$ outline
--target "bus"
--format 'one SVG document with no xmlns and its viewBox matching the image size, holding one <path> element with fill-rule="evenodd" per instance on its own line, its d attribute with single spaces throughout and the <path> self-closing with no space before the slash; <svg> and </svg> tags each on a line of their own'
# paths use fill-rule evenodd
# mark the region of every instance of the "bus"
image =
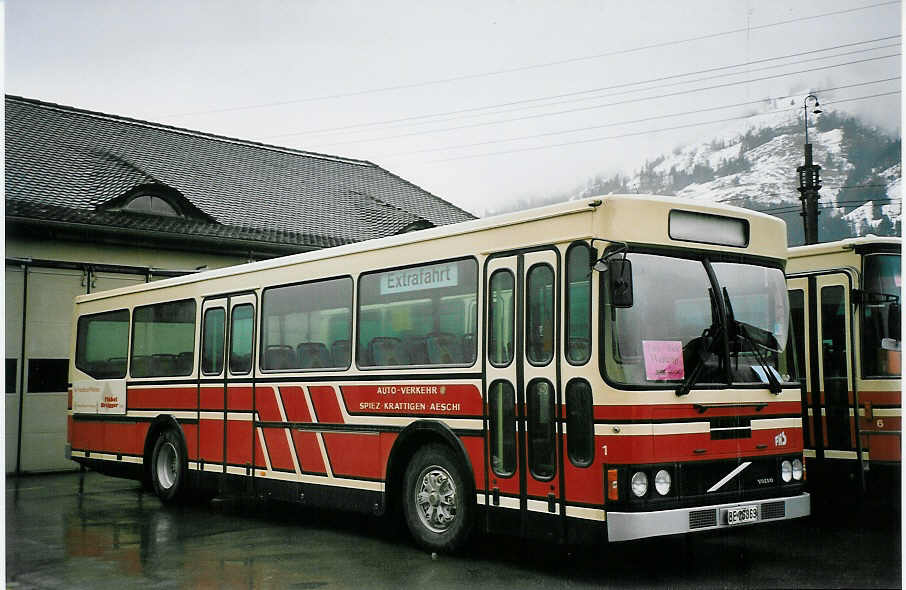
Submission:
<svg viewBox="0 0 906 590">
<path fill-rule="evenodd" d="M 67 456 L 99 472 L 145 480 L 166 503 L 192 491 L 347 509 L 401 519 L 419 545 L 434 552 L 460 549 L 473 531 L 499 532 L 564 543 L 620 541 L 786 520 L 810 514 L 810 497 L 804 489 L 800 386 L 787 340 L 789 309 L 784 273 L 786 251 L 784 222 L 760 213 L 669 198 L 631 195 L 598 197 L 76 297 L 74 307 Z"/>
<path fill-rule="evenodd" d="M 798 358 L 802 359 L 804 455 L 809 466 L 810 486 L 818 497 L 824 491 L 841 492 L 839 483 L 851 483 L 850 490 L 860 494 L 869 490 L 899 499 L 901 452 L 901 238 L 866 237 L 790 248 L 787 269 L 792 322 Z"/>
</svg>

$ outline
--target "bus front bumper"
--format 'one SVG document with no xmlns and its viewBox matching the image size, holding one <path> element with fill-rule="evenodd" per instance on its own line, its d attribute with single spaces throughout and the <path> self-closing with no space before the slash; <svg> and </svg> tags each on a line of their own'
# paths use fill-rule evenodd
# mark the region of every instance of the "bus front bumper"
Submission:
<svg viewBox="0 0 906 590">
<path fill-rule="evenodd" d="M 668 535 L 719 529 L 792 519 L 810 515 L 810 497 L 807 492 L 796 496 L 789 497 L 737 502 L 725 504 L 648 512 L 607 512 L 606 521 L 609 541 L 622 541 Z M 750 520 L 740 519 L 739 514 L 752 514 L 752 507 L 757 508 L 757 518 Z M 731 525 L 729 520 L 745 520 Z M 737 508 L 747 508 L 747 511 L 738 511 Z"/>
</svg>

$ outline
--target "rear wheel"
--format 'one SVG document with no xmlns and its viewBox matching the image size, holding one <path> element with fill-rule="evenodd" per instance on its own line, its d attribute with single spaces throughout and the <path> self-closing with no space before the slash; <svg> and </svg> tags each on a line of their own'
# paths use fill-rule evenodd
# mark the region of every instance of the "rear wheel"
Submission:
<svg viewBox="0 0 906 590">
<path fill-rule="evenodd" d="M 169 502 L 176 500 L 184 493 L 186 487 L 187 469 L 183 443 L 178 433 L 171 428 L 162 432 L 158 438 L 153 449 L 150 469 L 152 485 L 155 492 L 162 501 Z"/>
<path fill-rule="evenodd" d="M 456 455 L 447 447 L 439 445 L 429 445 L 416 452 L 407 468 L 404 480 L 403 505 L 406 523 L 416 542 L 427 550 L 451 552 L 463 545 L 471 531 L 474 511 L 472 490 L 466 469 Z"/>
</svg>

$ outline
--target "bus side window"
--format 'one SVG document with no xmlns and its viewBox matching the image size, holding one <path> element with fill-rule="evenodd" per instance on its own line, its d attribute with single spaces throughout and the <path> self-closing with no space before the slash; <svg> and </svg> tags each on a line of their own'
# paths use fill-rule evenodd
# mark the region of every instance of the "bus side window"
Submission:
<svg viewBox="0 0 906 590">
<path fill-rule="evenodd" d="M 554 299 L 553 295 L 554 277 L 553 269 L 548 264 L 537 264 L 528 271 L 526 301 L 526 357 L 532 364 L 540 366 L 548 364 L 553 359 L 554 337 Z"/>
<path fill-rule="evenodd" d="M 240 304 L 233 308 L 231 314 L 230 339 L 230 360 L 229 364 L 230 372 L 234 374 L 246 374 L 250 372 L 251 368 L 252 347 L 253 341 L 253 324 L 254 312 L 251 304 Z"/>
<path fill-rule="evenodd" d="M 577 378 L 570 381 L 566 387 L 567 439 L 567 449 L 570 462 L 579 467 L 588 467 L 593 461 L 594 443 L 593 404 L 590 385 L 586 380 Z"/>
<path fill-rule="evenodd" d="M 489 425 L 489 441 L 491 465 L 495 474 L 505 477 L 511 476 L 515 472 L 516 458 L 516 432 L 514 398 L 514 392 L 512 384 L 505 380 L 498 380 L 489 387 L 488 405 Z"/>
<path fill-rule="evenodd" d="M 566 293 L 566 358 L 569 363 L 577 365 L 585 364 L 589 360 L 591 352 L 591 249 L 582 241 L 570 246 L 566 255 L 567 274 Z"/>
<path fill-rule="evenodd" d="M 512 362 L 514 347 L 514 280 L 513 273 L 504 269 L 495 271 L 491 277 L 488 316 L 489 332 L 488 353 L 488 360 L 494 367 L 506 367 Z"/>
<path fill-rule="evenodd" d="M 203 332 L 202 373 L 208 375 L 218 375 L 223 371 L 224 347 L 225 310 L 221 308 L 213 308 L 205 311 L 204 317 Z"/>
</svg>

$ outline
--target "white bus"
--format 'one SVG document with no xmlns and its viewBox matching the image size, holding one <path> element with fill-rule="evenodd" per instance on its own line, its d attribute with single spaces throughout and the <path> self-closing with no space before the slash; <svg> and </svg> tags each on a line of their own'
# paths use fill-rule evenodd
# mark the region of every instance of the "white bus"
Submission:
<svg viewBox="0 0 906 590">
<path fill-rule="evenodd" d="M 166 502 L 194 488 L 401 516 L 419 544 L 433 551 L 460 548 L 474 528 L 566 542 L 633 539 L 776 521 L 809 515 L 810 497 L 804 492 L 799 381 L 786 344 L 789 314 L 785 280 L 785 225 L 775 218 L 741 209 L 634 195 L 596 198 L 77 297 L 73 322 L 68 456 L 101 472 L 145 479 Z"/>
</svg>

